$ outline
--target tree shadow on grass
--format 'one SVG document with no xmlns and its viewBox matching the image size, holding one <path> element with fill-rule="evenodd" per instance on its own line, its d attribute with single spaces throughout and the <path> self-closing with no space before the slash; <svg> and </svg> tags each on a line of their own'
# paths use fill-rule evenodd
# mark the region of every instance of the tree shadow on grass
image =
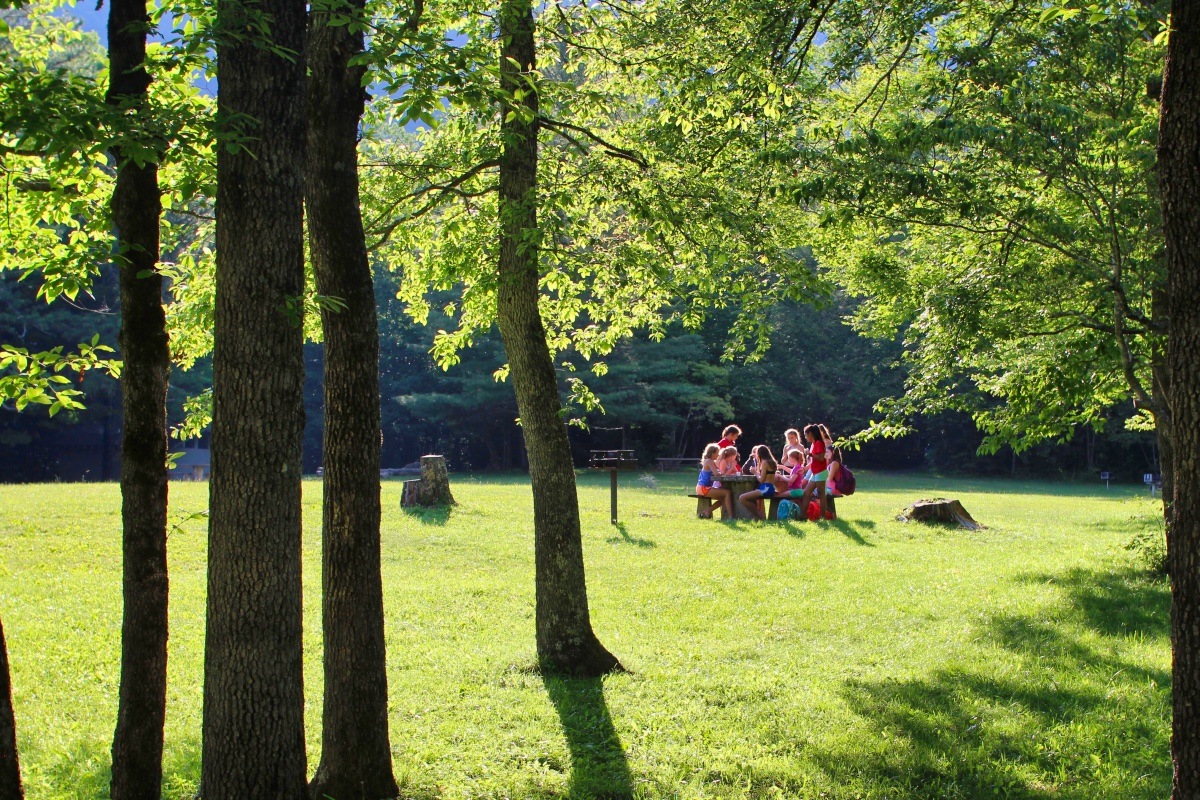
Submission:
<svg viewBox="0 0 1200 800">
<path fill-rule="evenodd" d="M 442 505 L 427 508 L 410 506 L 402 508 L 404 515 L 411 519 L 415 519 L 426 525 L 445 526 L 448 522 L 451 512 L 451 506 Z"/>
<path fill-rule="evenodd" d="M 543 675 L 543 682 L 560 719 L 571 756 L 570 797 L 582 800 L 624 800 L 633 796 L 633 783 L 627 759 L 604 698 L 602 679 L 569 678 L 553 675 Z"/>
<path fill-rule="evenodd" d="M 1115 797 L 1146 800 L 1169 795 L 1171 779 L 1169 752 L 1170 678 L 1168 671 L 1124 658 L 1121 640 L 1132 630 L 1163 638 L 1167 633 L 1156 613 L 1166 604 L 1162 587 L 1133 574 L 1112 574 L 1077 570 L 1058 576 L 1038 576 L 1065 586 L 1065 613 L 1046 608 L 1023 614 L 998 614 L 980 624 L 976 641 L 984 651 L 961 667 L 950 666 L 907 680 L 849 681 L 843 688 L 843 698 L 872 731 L 851 741 L 836 742 L 815 758 L 835 783 L 872 795 L 912 798 L 971 798 L 998 796 L 1023 799 Z"/>
<path fill-rule="evenodd" d="M 853 522 L 839 518 L 824 523 L 830 525 L 852 541 L 859 545 L 869 547 L 875 546 L 860 534 L 860 529 L 871 529 L 875 527 L 874 521 L 857 521 Z"/>
<path fill-rule="evenodd" d="M 796 520 L 783 520 L 783 525 L 788 534 L 796 538 L 804 538 L 807 534 L 809 527 L 806 523 L 802 523 Z"/>
<path fill-rule="evenodd" d="M 1115 572 L 1102 572 L 1076 568 L 1059 575 L 1033 574 L 1022 576 L 1018 579 L 1027 584 L 1053 584 L 1063 588 L 1080 621 L 1098 633 L 1108 636 L 1119 636 L 1137 633 L 1152 636 L 1168 637 L 1170 629 L 1170 592 L 1167 580 L 1148 576 L 1143 571 L 1132 568 Z"/>
<path fill-rule="evenodd" d="M 625 523 L 618 522 L 614 527 L 619 536 L 608 537 L 605 541 L 610 544 L 629 544 L 634 545 L 640 548 L 655 548 L 657 545 L 653 540 L 630 536 Z"/>
</svg>

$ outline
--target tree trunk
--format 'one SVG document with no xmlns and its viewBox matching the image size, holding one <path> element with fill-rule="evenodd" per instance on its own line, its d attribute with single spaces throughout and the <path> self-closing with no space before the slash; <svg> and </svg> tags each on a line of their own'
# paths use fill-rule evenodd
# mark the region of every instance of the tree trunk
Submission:
<svg viewBox="0 0 1200 800">
<path fill-rule="evenodd" d="M 301 568 L 301 450 L 304 425 L 301 297 L 304 291 L 303 180 L 305 138 L 305 3 L 301 0 L 262 0 L 254 3 L 220 0 L 217 9 L 219 30 L 253 32 L 245 38 L 218 38 L 218 118 L 244 126 L 245 147 L 218 149 L 216 310 L 213 367 L 214 402 L 202 766 L 204 800 L 263 798 L 297 800 L 308 797 L 303 712 Z M 269 19 L 270 48 L 254 32 Z"/>
<path fill-rule="evenodd" d="M 1162 493 L 1161 493 L 1168 540 L 1170 535 L 1171 509 L 1174 487 L 1173 467 L 1174 437 L 1170 404 L 1170 368 L 1167 362 L 1166 343 L 1161 337 L 1156 337 L 1152 343 L 1152 393 L 1153 403 L 1151 408 L 1155 421 L 1155 431 Z M 1155 321 L 1169 320 L 1166 293 L 1160 289 L 1153 292 L 1152 317 Z"/>
<path fill-rule="evenodd" d="M 11 690 L 10 670 L 2 622 L 0 620 L 0 800 L 22 800 L 23 792 L 20 775 L 14 715 Z"/>
<path fill-rule="evenodd" d="M 158 261 L 161 200 L 155 163 L 137 165 L 116 149 L 117 176 L 111 206 L 117 241 L 121 304 L 123 429 L 120 476 L 123 526 L 123 615 L 118 716 L 112 747 L 111 797 L 115 800 L 157 800 L 161 795 L 168 633 L 167 505 L 168 498 L 166 398 L 170 361 Z M 111 0 L 108 28 L 110 69 L 109 104 L 135 109 L 134 124 L 140 118 L 151 78 L 144 67 L 148 18 L 144 0 Z"/>
<path fill-rule="evenodd" d="M 1200 798 L 1200 0 L 1173 0 L 1161 108 L 1158 156 L 1167 267 L 1169 408 L 1171 417 L 1173 484 L 1169 526 L 1168 561 L 1172 584 L 1173 706 L 1172 737 L 1173 782 L 1172 795 L 1176 800 Z"/>
<path fill-rule="evenodd" d="M 530 0 L 503 0 L 499 14 L 501 49 L 500 81 L 502 90 L 510 95 L 520 88 L 527 92 L 523 100 L 502 107 L 499 189 L 500 245 L 498 272 L 498 323 L 508 358 L 528 457 L 534 503 L 537 654 L 543 669 L 583 676 L 597 676 L 621 667 L 592 632 L 587 599 L 575 474 L 556 379 L 538 306 L 539 280 L 537 225 L 538 96 L 528 85 L 535 68 L 534 27 Z"/>
<path fill-rule="evenodd" d="M 321 308 L 325 347 L 325 401 L 322 554 L 322 599 L 324 643 L 324 686 L 321 759 L 309 788 L 312 797 L 365 800 L 396 797 L 398 789 L 393 775 L 389 735 L 380 544 L 380 487 L 381 435 L 378 327 L 374 288 L 360 214 L 357 166 L 357 132 L 366 97 L 362 84 L 364 66 L 350 66 L 350 59 L 364 50 L 363 34 L 346 25 L 329 26 L 327 12 L 313 12 L 309 26 L 308 142 L 306 186 L 309 244 L 318 293 L 341 299 L 344 309 Z M 350 0 L 351 13 L 362 13 L 363 0 Z"/>
</svg>

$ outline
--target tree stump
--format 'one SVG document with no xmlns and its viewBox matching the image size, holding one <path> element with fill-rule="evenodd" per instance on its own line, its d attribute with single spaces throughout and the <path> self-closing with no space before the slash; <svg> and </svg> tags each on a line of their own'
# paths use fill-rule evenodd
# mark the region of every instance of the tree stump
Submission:
<svg viewBox="0 0 1200 800">
<path fill-rule="evenodd" d="M 421 479 L 404 482 L 402 490 L 401 507 L 423 506 L 428 507 L 443 505 L 457 505 L 450 490 L 445 458 L 440 455 L 426 455 L 420 457 Z"/>
<path fill-rule="evenodd" d="M 897 518 L 905 523 L 914 520 L 929 523 L 955 523 L 971 530 L 978 530 L 986 527 L 975 521 L 958 500 L 949 500 L 942 498 L 929 499 L 920 500 L 910 506 Z"/>
</svg>

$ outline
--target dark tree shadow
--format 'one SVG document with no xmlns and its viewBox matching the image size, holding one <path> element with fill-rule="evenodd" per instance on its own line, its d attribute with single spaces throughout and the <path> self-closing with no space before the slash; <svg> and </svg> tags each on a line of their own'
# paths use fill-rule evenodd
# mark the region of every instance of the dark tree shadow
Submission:
<svg viewBox="0 0 1200 800">
<path fill-rule="evenodd" d="M 543 674 L 543 682 L 560 719 L 571 756 L 571 769 L 569 796 L 581 800 L 626 800 L 633 797 L 633 783 L 625 752 L 615 729 L 604 697 L 602 680 L 598 678 L 584 679 Z"/>
<path fill-rule="evenodd" d="M 874 547 L 874 545 L 863 537 L 858 529 L 870 529 L 874 527 L 874 522 L 870 521 L 858 521 L 852 522 L 839 518 L 825 523 L 830 525 L 852 541 L 861 546 Z"/>
<path fill-rule="evenodd" d="M 1064 588 L 1065 610 L 996 615 L 980 623 L 977 642 L 1000 647 L 1009 655 L 993 664 L 947 667 L 906 680 L 848 681 L 841 691 L 852 710 L 868 723 L 867 746 L 833 745 L 814 757 L 835 783 L 860 785 L 871 795 L 925 799 L 1002 797 L 1019 799 L 1116 797 L 1143 800 L 1169 795 L 1171 780 L 1169 749 L 1170 680 L 1168 671 L 1127 660 L 1116 645 L 1127 635 L 1167 637 L 1165 586 L 1132 572 L 1108 573 L 1076 570 L 1060 575 L 1025 576 L 1020 582 L 1052 582 Z"/>
<path fill-rule="evenodd" d="M 796 538 L 804 538 L 808 531 L 808 527 L 807 523 L 802 523 L 796 520 L 783 520 L 783 525 L 788 534 Z"/>
<path fill-rule="evenodd" d="M 451 513 L 451 507 L 443 505 L 426 508 L 413 506 L 401 507 L 406 517 L 417 520 L 427 525 L 443 526 L 447 524 Z"/>
<path fill-rule="evenodd" d="M 1019 579 L 1026 584 L 1052 583 L 1064 589 L 1081 622 L 1100 634 L 1111 636 L 1118 636 L 1136 633 L 1154 636 L 1168 636 L 1170 629 L 1170 592 L 1167 580 L 1147 575 L 1142 571 L 1133 568 L 1115 572 L 1101 572 L 1076 568 L 1059 575 L 1024 575 Z"/>
<path fill-rule="evenodd" d="M 657 545 L 653 540 L 630 536 L 626 524 L 622 522 L 618 522 L 614 527 L 619 536 L 608 537 L 605 541 L 610 544 L 630 544 L 640 548 L 655 548 Z"/>
</svg>

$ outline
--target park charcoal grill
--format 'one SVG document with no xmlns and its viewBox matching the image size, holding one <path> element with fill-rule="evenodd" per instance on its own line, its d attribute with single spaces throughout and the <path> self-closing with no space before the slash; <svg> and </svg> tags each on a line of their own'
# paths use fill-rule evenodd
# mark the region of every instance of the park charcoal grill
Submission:
<svg viewBox="0 0 1200 800">
<path fill-rule="evenodd" d="M 618 524 L 617 498 L 618 484 L 618 471 L 623 470 L 632 470 L 638 467 L 637 461 L 633 450 L 617 449 L 619 450 L 590 450 L 589 469 L 596 470 L 607 470 L 610 474 L 610 494 L 611 524 Z"/>
<path fill-rule="evenodd" d="M 636 469 L 638 465 L 633 450 L 594 450 L 590 452 L 589 469 Z"/>
</svg>

